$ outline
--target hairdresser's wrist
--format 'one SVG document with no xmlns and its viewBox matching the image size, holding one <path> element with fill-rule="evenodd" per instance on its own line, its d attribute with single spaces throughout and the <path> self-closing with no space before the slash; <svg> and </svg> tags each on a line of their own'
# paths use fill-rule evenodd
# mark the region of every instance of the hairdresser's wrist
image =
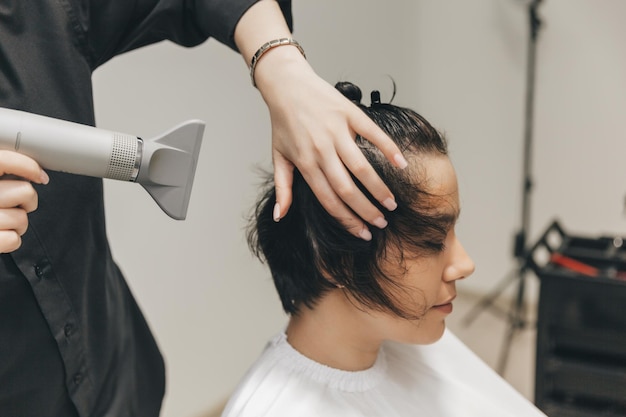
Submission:
<svg viewBox="0 0 626 417">
<path fill-rule="evenodd" d="M 257 87 L 264 97 L 270 88 L 275 88 L 286 82 L 286 78 L 298 77 L 302 77 L 313 71 L 306 59 L 295 46 L 286 45 L 280 47 L 274 48 L 266 52 L 257 64 L 254 73 L 254 80 Z"/>
</svg>

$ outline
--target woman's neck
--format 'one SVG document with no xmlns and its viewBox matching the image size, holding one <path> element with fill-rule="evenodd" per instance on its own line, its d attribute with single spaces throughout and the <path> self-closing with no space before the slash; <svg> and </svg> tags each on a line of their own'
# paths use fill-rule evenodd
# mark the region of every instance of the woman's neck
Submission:
<svg viewBox="0 0 626 417">
<path fill-rule="evenodd" d="M 286 331 L 289 344 L 306 357 L 333 368 L 350 371 L 356 371 L 368 369 L 375 363 L 382 340 L 367 326 L 367 314 L 355 308 L 353 304 L 347 299 L 342 290 L 336 289 L 325 295 L 313 309 L 309 309 L 304 306 L 297 316 L 293 316 L 290 320 Z"/>
</svg>

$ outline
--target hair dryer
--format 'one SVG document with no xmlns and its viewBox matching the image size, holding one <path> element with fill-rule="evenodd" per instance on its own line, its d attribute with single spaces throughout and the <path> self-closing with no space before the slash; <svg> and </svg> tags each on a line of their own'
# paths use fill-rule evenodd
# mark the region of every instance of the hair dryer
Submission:
<svg viewBox="0 0 626 417">
<path fill-rule="evenodd" d="M 144 140 L 136 136 L 111 131 L 16 110 L 0 108 L 0 149 L 15 151 L 33 158 L 45 169 L 96 177 L 135 182 L 142 185 L 166 214 L 177 220 L 185 220 L 205 124 L 199 120 L 187 121 L 152 139 Z"/>
</svg>

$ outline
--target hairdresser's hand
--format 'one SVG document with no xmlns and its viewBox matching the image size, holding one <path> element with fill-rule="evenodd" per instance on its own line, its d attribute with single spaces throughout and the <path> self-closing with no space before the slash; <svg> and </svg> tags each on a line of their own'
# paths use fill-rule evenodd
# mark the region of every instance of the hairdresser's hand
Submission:
<svg viewBox="0 0 626 417">
<path fill-rule="evenodd" d="M 351 172 L 367 188 L 374 197 L 392 211 L 396 205 L 393 196 L 357 147 L 354 140 L 357 133 L 376 145 L 392 163 L 400 167 L 406 164 L 398 148 L 374 123 L 330 85 L 317 76 L 297 48 L 290 46 L 281 46 L 267 51 L 256 65 L 255 76 L 256 84 L 269 108 L 271 118 L 274 168 L 277 200 L 274 216 L 277 221 L 286 214 L 292 202 L 292 186 L 294 165 L 298 168 L 326 210 L 337 219 L 353 234 L 367 240 L 371 239 L 371 234 L 363 220 L 379 227 L 385 227 L 384 215 L 364 196 L 350 176 Z M 259 47 L 270 40 L 292 36 L 276 1 L 259 1 L 249 8 L 239 21 L 234 34 L 235 42 L 246 63 L 250 64 L 252 56 Z"/>
<path fill-rule="evenodd" d="M 395 198 L 365 158 L 355 143 L 355 137 L 357 133 L 367 139 L 380 149 L 390 162 L 402 169 L 406 164 L 396 144 L 356 106 L 348 100 L 333 87 L 317 76 L 295 47 L 284 46 L 268 52 L 258 64 L 255 75 L 256 82 L 269 108 L 271 117 L 274 171 L 277 199 L 274 215 L 276 221 L 286 214 L 292 202 L 292 185 L 294 165 L 298 168 L 325 209 L 336 218 L 353 234 L 367 240 L 371 239 L 371 234 L 365 222 L 381 228 L 387 226 L 383 215 L 365 196 L 357 187 L 350 175 L 351 172 L 385 208 L 392 210 L 396 208 Z"/>
<path fill-rule="evenodd" d="M 49 180 L 47 174 L 35 161 L 28 157 L 14 152 L 0 150 L 0 253 L 12 252 L 21 246 L 21 237 L 26 231 L 28 227 L 28 219 L 27 214 L 35 210 L 38 205 L 38 196 L 31 183 L 47 184 Z"/>
</svg>

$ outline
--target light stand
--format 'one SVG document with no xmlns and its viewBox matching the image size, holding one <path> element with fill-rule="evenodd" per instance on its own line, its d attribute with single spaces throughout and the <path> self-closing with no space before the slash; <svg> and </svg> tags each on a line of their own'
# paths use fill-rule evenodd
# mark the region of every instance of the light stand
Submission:
<svg viewBox="0 0 626 417">
<path fill-rule="evenodd" d="M 517 292 L 508 312 L 498 311 L 506 316 L 508 327 L 496 369 L 498 373 L 503 374 L 507 363 L 510 349 L 513 339 L 518 331 L 523 329 L 529 324 L 526 315 L 525 295 L 527 274 L 531 268 L 530 259 L 531 254 L 527 245 L 527 238 L 530 221 L 530 194 L 532 189 L 531 166 L 531 154 L 535 81 L 536 45 L 541 21 L 537 13 L 537 9 L 542 0 L 534 0 L 529 3 L 528 9 L 529 15 L 529 40 L 527 56 L 527 69 L 525 107 L 523 170 L 522 208 L 521 213 L 521 227 L 515 236 L 514 253 L 518 265 L 489 293 L 472 308 L 464 320 L 468 326 L 481 311 L 487 308 L 496 308 L 493 303 L 510 284 L 517 280 Z"/>
</svg>

